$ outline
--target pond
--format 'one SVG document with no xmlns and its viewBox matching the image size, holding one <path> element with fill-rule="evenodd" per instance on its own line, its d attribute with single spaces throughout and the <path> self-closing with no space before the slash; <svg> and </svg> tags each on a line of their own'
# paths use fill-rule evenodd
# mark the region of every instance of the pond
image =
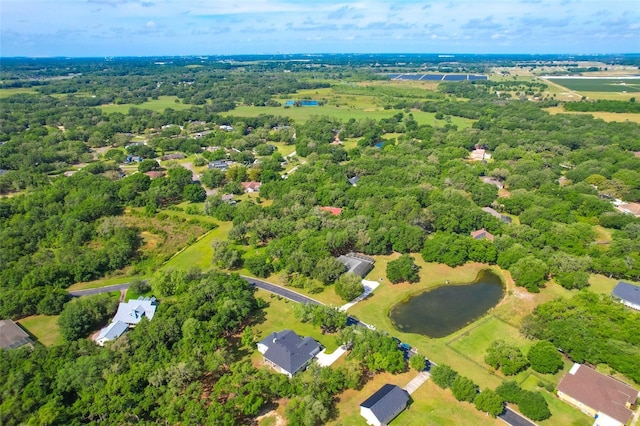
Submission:
<svg viewBox="0 0 640 426">
<path fill-rule="evenodd" d="M 504 293 L 500 277 L 489 270 L 481 270 L 473 282 L 468 284 L 442 286 L 435 289 L 412 296 L 391 308 L 389 315 L 391 320 L 395 327 L 402 332 L 419 334 L 434 338 L 444 337 L 458 330 L 482 316 L 500 301 Z"/>
</svg>

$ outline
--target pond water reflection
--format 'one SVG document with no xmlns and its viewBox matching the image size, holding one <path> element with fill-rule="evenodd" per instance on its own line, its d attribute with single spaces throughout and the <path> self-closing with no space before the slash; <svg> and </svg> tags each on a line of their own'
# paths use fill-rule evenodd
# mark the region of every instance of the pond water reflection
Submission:
<svg viewBox="0 0 640 426">
<path fill-rule="evenodd" d="M 500 301 L 504 293 L 500 277 L 489 270 L 481 270 L 473 283 L 458 285 L 445 285 L 429 291 L 417 294 L 394 306 L 389 313 L 390 318 L 395 327 L 403 332 L 420 334 L 435 338 L 447 336 L 482 316 Z"/>
</svg>

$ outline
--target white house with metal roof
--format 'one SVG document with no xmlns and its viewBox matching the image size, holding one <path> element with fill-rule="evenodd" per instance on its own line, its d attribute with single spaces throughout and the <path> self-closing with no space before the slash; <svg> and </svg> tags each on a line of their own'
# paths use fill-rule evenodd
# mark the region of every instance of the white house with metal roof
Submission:
<svg viewBox="0 0 640 426">
<path fill-rule="evenodd" d="M 96 343 L 103 347 L 106 342 L 116 339 L 121 336 L 127 329 L 135 326 L 144 318 L 150 320 L 154 317 L 157 306 L 157 301 L 155 297 L 144 297 L 140 296 L 138 299 L 130 300 L 127 302 L 119 304 L 117 312 L 109 325 L 100 330 L 99 334 L 95 339 Z"/>
<path fill-rule="evenodd" d="M 102 347 L 107 342 L 115 339 L 119 337 L 129 328 L 129 324 L 121 321 L 113 321 L 106 327 L 101 330 L 99 334 L 96 338 L 96 343 Z"/>
</svg>

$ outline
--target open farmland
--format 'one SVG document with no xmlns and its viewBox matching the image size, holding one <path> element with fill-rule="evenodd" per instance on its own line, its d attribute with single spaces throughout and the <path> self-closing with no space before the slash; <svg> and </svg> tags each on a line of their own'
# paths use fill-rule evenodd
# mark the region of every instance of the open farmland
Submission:
<svg viewBox="0 0 640 426">
<path fill-rule="evenodd" d="M 640 77 L 604 77 L 600 78 L 545 78 L 549 82 L 568 89 L 568 91 L 575 92 L 590 99 L 628 100 L 640 93 Z M 575 98 L 573 100 L 580 100 Z"/>
</svg>

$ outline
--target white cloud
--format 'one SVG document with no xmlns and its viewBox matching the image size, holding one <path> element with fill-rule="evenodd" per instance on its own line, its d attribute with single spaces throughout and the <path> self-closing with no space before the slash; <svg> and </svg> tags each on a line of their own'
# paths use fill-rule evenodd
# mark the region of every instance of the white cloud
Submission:
<svg viewBox="0 0 640 426">
<path fill-rule="evenodd" d="M 2 13 L 0 17 L 0 48 L 3 55 L 28 55 L 34 51 L 32 43 L 22 46 L 16 40 L 32 40 L 45 37 L 50 43 L 40 49 L 51 55 L 68 55 L 84 46 L 84 42 L 71 35 L 83 31 L 83 39 L 99 37 L 111 40 L 110 51 L 138 49 L 141 54 L 166 54 L 181 54 L 202 46 L 202 54 L 229 53 L 265 53 L 246 50 L 258 45 L 275 51 L 290 51 L 294 46 L 297 52 L 350 51 L 367 48 L 371 51 L 422 51 L 427 47 L 419 40 L 430 40 L 428 51 L 436 52 L 450 49 L 453 40 L 460 41 L 459 48 L 465 52 L 497 46 L 496 42 L 517 44 L 521 51 L 534 53 L 563 52 L 591 52 L 599 46 L 600 32 L 607 34 L 608 51 L 613 46 L 620 51 L 637 51 L 640 34 L 640 8 L 631 0 L 615 0 L 615 5 L 602 14 L 602 2 L 580 1 L 579 7 L 556 0 L 490 1 L 431 0 L 428 4 L 421 0 L 390 1 L 378 0 L 102 0 L 2 0 Z M 544 52 L 535 52 L 541 46 L 546 46 Z"/>
</svg>

